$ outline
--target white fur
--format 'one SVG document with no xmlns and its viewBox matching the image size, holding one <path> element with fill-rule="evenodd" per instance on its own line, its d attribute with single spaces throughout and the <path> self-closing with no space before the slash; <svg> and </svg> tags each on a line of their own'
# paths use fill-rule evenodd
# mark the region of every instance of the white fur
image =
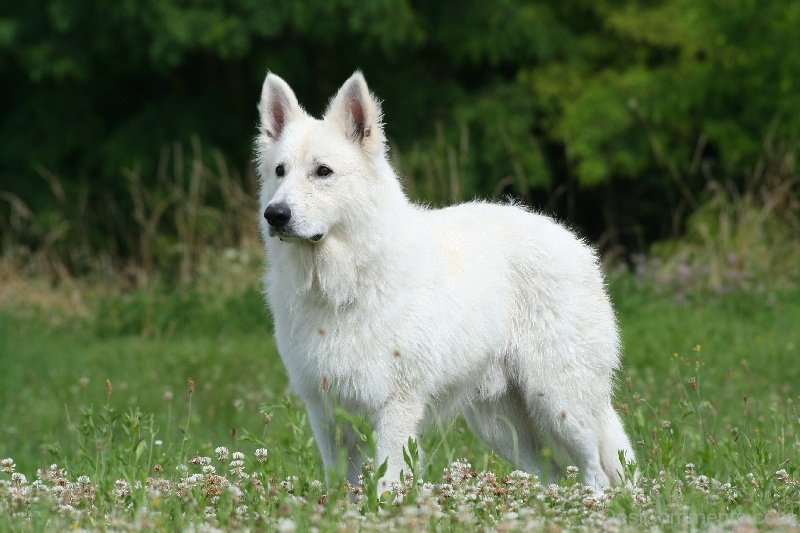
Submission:
<svg viewBox="0 0 800 533">
<path fill-rule="evenodd" d="M 271 202 L 286 202 L 292 210 L 288 236 L 270 237 L 266 220 L 260 222 L 269 265 L 264 283 L 274 319 L 277 344 L 294 390 L 304 399 L 327 474 L 345 457 L 351 481 L 360 469 L 355 440 L 346 428 L 335 428 L 334 405 L 365 416 L 377 431 L 377 462 L 389 458 L 385 481 L 395 481 L 404 465 L 401 451 L 409 436 L 417 438 L 428 423 L 459 409 L 478 436 L 504 458 L 526 470 L 539 472 L 537 453 L 546 442 L 565 453 L 582 471 L 586 483 L 599 489 L 620 482 L 619 449 L 633 461 L 631 444 L 611 403 L 613 374 L 618 365 L 619 340 L 616 323 L 595 252 L 554 220 L 513 206 L 474 202 L 436 210 L 409 203 L 387 158 L 379 104 L 368 90 L 362 75 L 357 72 L 344 84 L 320 121 L 303 111 L 286 82 L 268 73 L 259 106 L 262 127 L 256 143 L 262 213 Z M 320 163 L 334 170 L 328 178 L 314 175 Z M 284 164 L 285 177 L 276 177 L 277 164 Z M 309 240 L 312 235 L 324 235 L 317 243 Z"/>
</svg>

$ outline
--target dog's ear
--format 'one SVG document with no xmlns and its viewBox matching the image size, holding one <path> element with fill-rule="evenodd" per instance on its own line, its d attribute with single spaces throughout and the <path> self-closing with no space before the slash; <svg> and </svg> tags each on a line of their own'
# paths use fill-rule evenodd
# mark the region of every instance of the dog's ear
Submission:
<svg viewBox="0 0 800 533">
<path fill-rule="evenodd" d="M 268 145 L 279 139 L 287 123 L 298 116 L 303 112 L 293 91 L 285 81 L 275 74 L 268 73 L 262 88 L 261 99 L 258 106 L 260 117 L 260 129 Z"/>
<path fill-rule="evenodd" d="M 331 120 L 341 128 L 347 138 L 361 146 L 364 151 L 374 155 L 382 153 L 385 149 L 385 139 L 383 130 L 381 109 L 379 101 L 370 93 L 363 75 L 360 71 L 356 71 L 342 86 L 332 100 L 325 114 L 325 120 Z"/>
</svg>

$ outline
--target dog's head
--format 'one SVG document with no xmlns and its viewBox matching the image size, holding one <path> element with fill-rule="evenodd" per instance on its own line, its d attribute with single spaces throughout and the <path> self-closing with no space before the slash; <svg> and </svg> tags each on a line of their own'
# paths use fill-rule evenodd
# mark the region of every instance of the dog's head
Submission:
<svg viewBox="0 0 800 533">
<path fill-rule="evenodd" d="M 315 243 L 323 239 L 336 225 L 355 221 L 346 220 L 366 201 L 378 166 L 385 161 L 385 139 L 382 127 L 380 104 L 370 93 L 362 73 L 356 72 L 340 88 L 321 120 L 310 116 L 301 108 L 289 84 L 270 72 L 265 79 L 259 104 L 260 126 L 256 144 L 256 151 L 261 184 L 262 231 L 272 237 L 279 237 L 283 240 Z"/>
</svg>

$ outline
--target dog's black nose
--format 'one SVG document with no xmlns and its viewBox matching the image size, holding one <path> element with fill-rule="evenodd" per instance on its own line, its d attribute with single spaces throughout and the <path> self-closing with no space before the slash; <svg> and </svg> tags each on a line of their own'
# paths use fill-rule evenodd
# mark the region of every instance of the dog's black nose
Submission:
<svg viewBox="0 0 800 533">
<path fill-rule="evenodd" d="M 264 212 L 264 216 L 270 226 L 276 227 L 276 228 L 285 226 L 291 218 L 291 211 L 289 205 L 284 202 L 269 204 Z"/>
</svg>

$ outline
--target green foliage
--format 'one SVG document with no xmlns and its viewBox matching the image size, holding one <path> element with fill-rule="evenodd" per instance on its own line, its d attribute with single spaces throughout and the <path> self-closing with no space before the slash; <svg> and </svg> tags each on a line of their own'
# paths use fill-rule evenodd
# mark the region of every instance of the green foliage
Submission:
<svg viewBox="0 0 800 533">
<path fill-rule="evenodd" d="M 374 91 L 383 98 L 389 136 L 400 151 L 396 160 L 415 195 L 434 202 L 511 193 L 570 217 L 596 238 L 604 228 L 629 244 L 642 234 L 647 241 L 680 231 L 688 203 L 693 204 L 710 176 L 740 181 L 754 169 L 768 133 L 796 145 L 800 124 L 800 39 L 800 5 L 782 0 L 677 0 L 605 2 L 500 0 L 493 2 L 352 1 L 348 0 L 186 2 L 181 0 L 140 0 L 108 1 L 35 0 L 10 4 L 0 19 L 0 170 L 0 190 L 11 191 L 35 209 L 55 204 L 35 175 L 43 170 L 63 178 L 66 198 L 81 198 L 102 216 L 88 218 L 89 233 L 98 232 L 103 220 L 117 220 L 118 230 L 95 240 L 127 258 L 136 251 L 124 236 L 130 204 L 122 169 L 136 169 L 145 188 L 158 184 L 159 156 L 164 147 L 197 135 L 243 175 L 250 165 L 255 105 L 266 68 L 285 76 L 312 112 L 318 112 L 342 80 L 356 68 L 363 68 Z M 623 201 L 634 185 L 637 202 Z"/>
</svg>

